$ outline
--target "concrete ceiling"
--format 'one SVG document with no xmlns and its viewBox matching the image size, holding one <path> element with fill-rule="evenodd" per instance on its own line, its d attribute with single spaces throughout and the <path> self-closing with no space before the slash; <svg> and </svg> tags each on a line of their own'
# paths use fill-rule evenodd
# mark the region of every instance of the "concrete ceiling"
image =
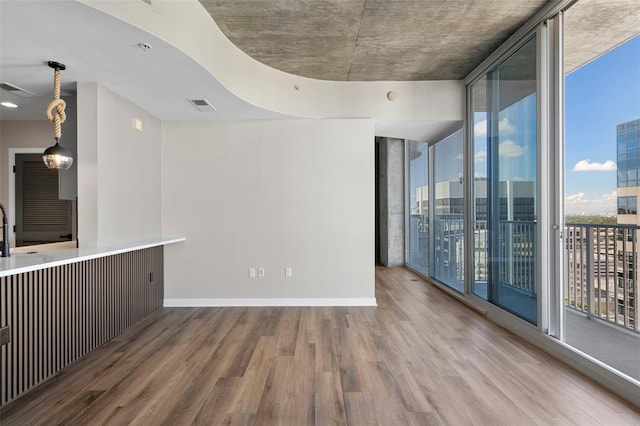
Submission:
<svg viewBox="0 0 640 426">
<path fill-rule="evenodd" d="M 569 73 L 573 71 L 635 36 L 640 34 L 640 0 L 581 0 L 565 12 L 564 19 L 565 29 L 564 33 L 565 41 L 565 72 Z"/>
<path fill-rule="evenodd" d="M 256 59 L 274 68 L 298 75 L 326 80 L 397 81 L 462 79 L 547 1 L 539 0 L 199 0 L 211 14 L 215 22 L 237 46 Z M 73 0 L 0 0 L 0 81 L 7 81 L 35 94 L 34 98 L 24 99 L 0 89 L 1 100 L 17 101 L 22 107 L 12 110 L 0 107 L 0 120 L 44 119 L 43 110 L 52 95 L 52 70 L 46 66 L 46 60 L 57 60 L 68 65 L 62 76 L 63 89 L 72 94 L 76 81 L 96 81 L 164 120 L 251 119 L 282 118 L 279 114 L 249 105 L 227 90 L 200 65 L 167 43 L 123 22 Z M 567 70 L 572 70 L 640 32 L 640 2 L 636 0 L 581 0 L 566 13 L 566 36 Z M 214 114 L 200 113 L 186 100 L 207 97 L 219 110 Z M 138 42 L 150 42 L 154 48 L 147 53 L 137 47 Z"/>
<path fill-rule="evenodd" d="M 238 47 L 257 60 L 276 69 L 297 75 L 324 80 L 354 81 L 461 80 L 541 8 L 548 2 L 543 0 L 314 0 L 199 0 L 229 39 Z"/>
</svg>

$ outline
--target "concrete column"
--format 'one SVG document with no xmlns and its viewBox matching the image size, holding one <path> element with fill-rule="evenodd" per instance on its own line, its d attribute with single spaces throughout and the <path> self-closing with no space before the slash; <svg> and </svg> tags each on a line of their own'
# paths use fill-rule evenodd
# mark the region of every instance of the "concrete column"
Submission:
<svg viewBox="0 0 640 426">
<path fill-rule="evenodd" d="M 405 263 L 404 255 L 405 251 L 404 234 L 404 214 L 405 209 L 404 194 L 404 140 L 391 138 L 379 138 L 379 195 L 380 239 L 380 262 L 386 266 L 399 266 Z"/>
</svg>

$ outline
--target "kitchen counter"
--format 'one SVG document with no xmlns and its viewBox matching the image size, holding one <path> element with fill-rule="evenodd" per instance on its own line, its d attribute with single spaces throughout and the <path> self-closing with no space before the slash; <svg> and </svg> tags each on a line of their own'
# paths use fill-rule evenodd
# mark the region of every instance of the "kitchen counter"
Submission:
<svg viewBox="0 0 640 426">
<path fill-rule="evenodd" d="M 101 248 L 76 248 L 74 243 L 62 243 L 11 248 L 11 256 L 7 258 L 0 258 L 0 277 L 38 270 L 88 260 L 159 246 L 185 241 L 183 237 L 175 238 L 161 238 Z"/>
<path fill-rule="evenodd" d="M 0 375 L 3 379 L 0 406 L 4 405 L 59 373 L 64 368 L 163 307 L 164 293 L 164 245 L 185 241 L 185 238 L 160 238 L 115 246 L 98 248 L 75 248 L 75 241 L 12 249 L 12 257 L 0 259 L 0 327 L 8 340 L 2 347 L 2 361 L 0 365 Z"/>
</svg>

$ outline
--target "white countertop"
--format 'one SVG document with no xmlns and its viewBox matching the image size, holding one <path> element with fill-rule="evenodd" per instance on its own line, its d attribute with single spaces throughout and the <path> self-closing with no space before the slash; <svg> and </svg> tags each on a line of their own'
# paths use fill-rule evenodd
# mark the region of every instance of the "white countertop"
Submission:
<svg viewBox="0 0 640 426">
<path fill-rule="evenodd" d="M 112 255 L 169 244 L 185 241 L 183 237 L 176 238 L 161 238 L 102 248 L 77 248 L 67 243 L 11 248 L 11 256 L 7 258 L 0 258 L 0 277 L 38 270 Z"/>
</svg>

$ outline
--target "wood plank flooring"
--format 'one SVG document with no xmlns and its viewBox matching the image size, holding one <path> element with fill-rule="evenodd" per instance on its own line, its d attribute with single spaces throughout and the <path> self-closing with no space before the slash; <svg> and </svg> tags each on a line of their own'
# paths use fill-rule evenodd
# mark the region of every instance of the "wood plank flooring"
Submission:
<svg viewBox="0 0 640 426">
<path fill-rule="evenodd" d="M 111 424 L 160 425 L 204 424 L 209 425 L 534 425 L 640 425 L 640 411 L 507 331 L 495 325 L 403 268 L 376 268 L 377 308 L 165 308 L 68 368 L 38 388 L 0 411 L 1 425 Z"/>
</svg>

